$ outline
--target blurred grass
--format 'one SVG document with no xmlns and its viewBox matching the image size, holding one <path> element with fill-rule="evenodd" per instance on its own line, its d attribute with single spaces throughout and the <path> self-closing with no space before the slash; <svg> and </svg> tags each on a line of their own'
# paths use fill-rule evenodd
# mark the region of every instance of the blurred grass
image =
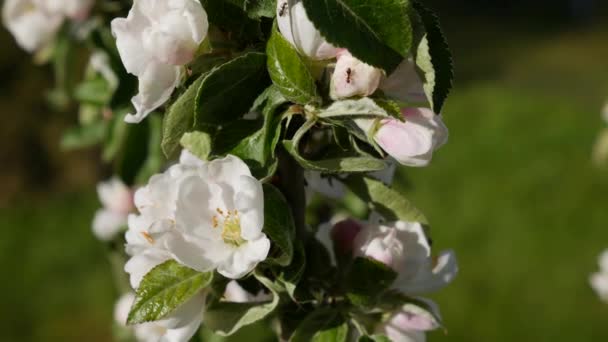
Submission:
<svg viewBox="0 0 608 342">
<path fill-rule="evenodd" d="M 451 131 L 451 142 L 439 151 L 430 167 L 405 171 L 414 186 L 409 195 L 431 220 L 436 250 L 454 247 L 459 257 L 461 273 L 454 283 L 435 297 L 441 306 L 448 333 L 433 332 L 430 341 L 608 341 L 608 305 L 601 303 L 587 286 L 587 277 L 596 267 L 596 255 L 608 245 L 608 172 L 592 168 L 590 156 L 592 144 L 601 126 L 599 111 L 608 94 L 608 48 L 605 28 L 530 33 L 519 27 L 484 26 L 462 26 L 462 21 L 445 21 L 445 28 L 454 49 L 458 84 L 445 109 L 446 121 Z M 0 210 L 0 267 L 2 271 L 0 324 L 2 341 L 108 341 L 111 335 L 112 306 L 115 295 L 103 247 L 91 236 L 89 224 L 97 204 L 94 193 L 87 189 L 81 193 L 57 193 L 46 198 L 33 200 L 25 196 Z M 257 341 L 253 332 L 246 339 Z"/>
</svg>

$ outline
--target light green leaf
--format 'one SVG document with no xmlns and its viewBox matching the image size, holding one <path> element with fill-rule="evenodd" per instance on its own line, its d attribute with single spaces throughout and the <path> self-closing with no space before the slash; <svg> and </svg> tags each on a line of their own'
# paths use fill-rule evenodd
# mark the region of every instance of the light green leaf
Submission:
<svg viewBox="0 0 608 342">
<path fill-rule="evenodd" d="M 137 175 L 135 180 L 137 184 L 146 184 L 149 178 L 160 171 L 166 161 L 161 147 L 162 135 L 162 120 L 158 114 L 153 114 L 148 116 L 148 128 L 149 132 L 148 136 L 146 157 Z"/>
<path fill-rule="evenodd" d="M 300 104 L 320 103 L 321 100 L 318 93 L 314 79 L 304 60 L 287 40 L 279 33 L 275 22 L 272 33 L 267 45 L 268 65 L 268 71 L 273 82 L 284 96 L 291 101 Z"/>
<path fill-rule="evenodd" d="M 345 182 L 348 186 L 350 190 L 365 202 L 369 204 L 371 209 L 377 211 L 389 221 L 400 220 L 411 222 L 419 222 L 423 224 L 428 224 L 426 217 L 408 200 L 396 191 L 383 184 L 382 182 L 369 177 L 349 177 Z"/>
<path fill-rule="evenodd" d="M 213 276 L 213 272 L 201 273 L 181 265 L 174 260 L 170 260 L 159 265 L 152 269 L 149 273 L 145 275 L 136 293 L 136 298 L 131 308 L 127 321 L 128 324 L 136 324 L 158 320 L 163 318 L 184 303 L 190 299 L 211 283 Z"/>
<path fill-rule="evenodd" d="M 386 163 L 382 160 L 366 156 L 355 157 L 349 156 L 333 158 L 315 161 L 309 160 L 303 157 L 299 151 L 299 143 L 302 138 L 316 123 L 313 119 L 305 123 L 296 133 L 292 140 L 283 141 L 283 145 L 299 164 L 306 169 L 328 173 L 339 173 L 370 172 L 382 170 L 386 167 Z"/>
<path fill-rule="evenodd" d="M 377 117 L 386 117 L 390 115 L 386 110 L 373 99 L 366 97 L 363 98 L 335 101 L 328 107 L 319 111 L 317 115 L 320 118 L 328 118 L 337 117 L 354 116 Z"/>
<path fill-rule="evenodd" d="M 212 138 L 209 134 L 205 132 L 195 131 L 183 135 L 180 141 L 181 145 L 190 152 L 202 160 L 208 160 L 210 154 L 212 150 Z"/>
<path fill-rule="evenodd" d="M 60 145 L 63 150 L 70 150 L 79 148 L 90 147 L 103 141 L 107 134 L 108 126 L 107 122 L 99 121 L 83 126 L 79 126 L 69 129 L 63 136 Z"/>
<path fill-rule="evenodd" d="M 263 230 L 272 242 L 272 248 L 269 256 L 268 261 L 273 262 L 282 266 L 286 266 L 290 264 L 292 260 L 294 250 L 293 243 L 295 236 L 295 226 L 290 206 L 279 190 L 270 184 L 263 184 L 264 194 L 264 226 Z"/>
<path fill-rule="evenodd" d="M 82 82 L 75 87 L 74 91 L 73 96 L 76 101 L 90 104 L 99 105 L 99 106 L 104 105 L 109 102 L 113 94 L 113 90 L 105 79 L 101 77 L 95 77 L 95 78 L 88 80 Z"/>
<path fill-rule="evenodd" d="M 408 11 L 410 5 L 408 0 L 325 0 L 321 6 L 317 0 L 303 0 L 303 4 L 310 19 L 316 27 L 329 42 L 339 47 L 346 48 L 355 56 L 366 63 L 383 69 L 389 73 L 393 71 L 403 59 L 409 55 L 412 42 L 412 28 L 409 20 Z"/>
<path fill-rule="evenodd" d="M 186 91 L 175 101 L 164 116 L 163 125 L 163 134 L 161 146 L 163 151 L 168 158 L 174 155 L 179 145 L 180 140 L 185 132 L 193 131 L 195 111 L 194 109 L 199 88 L 205 79 L 206 75 L 202 75 L 190 85 Z"/>
<path fill-rule="evenodd" d="M 308 315 L 299 325 L 289 340 L 291 342 L 331 342 L 345 342 L 348 336 L 348 325 L 340 313 L 334 308 L 325 307 L 317 310 Z"/>
<path fill-rule="evenodd" d="M 440 113 L 444 103 L 452 87 L 453 77 L 453 73 L 452 56 L 436 15 L 419 2 L 415 1 L 413 6 L 420 17 L 426 31 L 426 35 L 422 39 L 417 47 L 416 58 L 416 63 L 420 69 L 424 72 L 424 89 L 434 112 Z"/>
<path fill-rule="evenodd" d="M 216 333 L 223 336 L 231 335 L 243 327 L 254 323 L 265 318 L 275 310 L 279 302 L 279 296 L 276 292 L 270 280 L 258 274 L 253 274 L 261 283 L 268 288 L 272 295 L 273 299 L 267 302 L 247 303 L 222 302 L 218 301 L 210 304 L 204 315 L 204 325 Z"/>
<path fill-rule="evenodd" d="M 253 102 L 263 90 L 267 88 L 269 82 L 266 71 L 266 57 L 263 53 L 251 52 L 234 59 L 215 68 L 208 73 L 200 85 L 196 98 L 195 113 L 195 126 L 199 128 L 211 125 L 224 125 L 229 122 L 237 119 L 247 113 Z"/>
</svg>

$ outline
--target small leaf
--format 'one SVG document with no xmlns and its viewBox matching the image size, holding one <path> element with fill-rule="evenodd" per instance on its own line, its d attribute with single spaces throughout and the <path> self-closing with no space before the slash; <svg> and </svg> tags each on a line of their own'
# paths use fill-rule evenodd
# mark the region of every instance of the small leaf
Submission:
<svg viewBox="0 0 608 342">
<path fill-rule="evenodd" d="M 451 90 L 454 74 L 453 75 L 452 55 L 442 31 L 437 16 L 418 1 L 415 1 L 413 6 L 419 15 L 426 30 L 426 34 L 419 43 L 416 54 L 416 64 L 424 73 L 425 82 L 424 87 L 425 92 L 434 112 L 440 113 L 444 103 Z"/>
<path fill-rule="evenodd" d="M 181 145 L 190 152 L 202 160 L 208 160 L 210 154 L 212 150 L 212 137 L 206 132 L 197 131 L 184 134 L 181 139 L 180 142 Z"/>
<path fill-rule="evenodd" d="M 423 224 L 428 224 L 426 217 L 411 203 L 404 197 L 396 191 L 390 188 L 380 181 L 374 179 L 369 177 L 349 177 L 345 182 L 353 193 L 354 193 L 365 202 L 369 203 L 370 207 L 384 216 L 387 220 L 392 221 L 401 220 L 411 222 L 419 222 Z"/>
<path fill-rule="evenodd" d="M 348 284 L 347 296 L 354 305 L 369 305 L 374 302 L 380 294 L 390 288 L 397 277 L 397 273 L 386 265 L 373 259 L 358 257 L 354 261 L 349 270 L 346 283 Z"/>
<path fill-rule="evenodd" d="M 145 154 L 146 157 L 140 169 L 137 174 L 135 181 L 138 184 L 145 184 L 154 174 L 159 173 L 161 169 L 166 161 L 161 147 L 162 135 L 162 120 L 158 114 L 155 114 L 148 116 L 148 131 L 147 150 Z"/>
<path fill-rule="evenodd" d="M 184 133 L 188 132 L 193 130 L 195 110 L 194 109 L 198 91 L 202 83 L 205 79 L 206 75 L 202 75 L 190 85 L 186 91 L 173 103 L 165 115 L 163 122 L 163 136 L 161 145 L 163 151 L 168 158 L 174 155 L 179 145 L 180 140 Z"/>
<path fill-rule="evenodd" d="M 289 340 L 291 342 L 308 342 L 312 341 L 317 342 L 346 342 L 348 335 L 348 325 L 340 313 L 334 308 L 325 307 L 317 310 L 308 315 L 299 325 Z"/>
<path fill-rule="evenodd" d="M 293 47 L 279 32 L 275 24 L 273 28 L 272 33 L 267 45 L 268 65 L 268 71 L 273 82 L 284 96 L 289 100 L 296 103 L 301 104 L 320 103 L 320 98 L 316 86 L 315 81 L 303 59 Z"/>
<path fill-rule="evenodd" d="M 163 318 L 181 305 L 189 300 L 211 283 L 213 276 L 213 272 L 201 273 L 181 265 L 172 259 L 153 268 L 149 273 L 145 275 L 136 293 L 136 298 L 131 308 L 127 321 L 128 324 L 136 324 L 158 320 Z"/>
<path fill-rule="evenodd" d="M 336 46 L 348 49 L 354 56 L 370 65 L 384 69 L 388 73 L 392 72 L 403 59 L 409 55 L 412 42 L 412 29 L 408 14 L 409 6 L 409 0 L 325 0 L 321 6 L 317 0 L 302 0 L 308 16 L 315 26 L 329 42 Z"/>
<path fill-rule="evenodd" d="M 279 302 L 279 296 L 275 291 L 270 280 L 258 274 L 253 274 L 261 283 L 268 288 L 272 295 L 273 299 L 268 302 L 253 302 L 245 303 L 223 302 L 218 301 L 211 304 L 207 309 L 204 315 L 204 325 L 216 333 L 225 336 L 231 335 L 243 327 L 252 324 L 265 318 L 275 310 Z"/>
<path fill-rule="evenodd" d="M 264 231 L 268 236 L 274 245 L 269 257 L 269 261 L 285 266 L 289 265 L 292 260 L 294 250 L 293 243 L 295 236 L 295 226 L 290 206 L 279 190 L 270 184 L 264 184 Z"/>
<path fill-rule="evenodd" d="M 195 113 L 195 127 L 200 128 L 209 125 L 223 125 L 244 115 L 258 96 L 269 84 L 266 68 L 266 57 L 263 53 L 251 52 L 234 59 L 215 68 L 208 73 L 200 85 L 196 98 Z"/>
<path fill-rule="evenodd" d="M 73 96 L 76 101 L 90 104 L 99 105 L 99 106 L 104 105 L 109 102 L 113 94 L 113 90 L 105 79 L 101 77 L 98 77 L 82 82 L 75 87 Z"/>
<path fill-rule="evenodd" d="M 320 112 L 316 115 L 321 118 L 328 118 L 337 117 L 354 116 L 377 117 L 388 117 L 389 113 L 373 99 L 365 97 L 360 99 L 353 100 L 351 99 L 347 100 L 335 101 L 328 107 L 319 111 Z"/>
</svg>

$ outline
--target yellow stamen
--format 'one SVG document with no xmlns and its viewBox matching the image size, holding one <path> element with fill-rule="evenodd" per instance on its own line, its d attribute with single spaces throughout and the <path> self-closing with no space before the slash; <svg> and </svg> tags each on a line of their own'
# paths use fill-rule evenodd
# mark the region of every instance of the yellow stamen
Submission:
<svg viewBox="0 0 608 342">
<path fill-rule="evenodd" d="M 146 231 L 142 231 L 141 233 L 144 238 L 151 244 L 154 244 L 155 242 L 155 241 L 151 235 Z"/>
</svg>

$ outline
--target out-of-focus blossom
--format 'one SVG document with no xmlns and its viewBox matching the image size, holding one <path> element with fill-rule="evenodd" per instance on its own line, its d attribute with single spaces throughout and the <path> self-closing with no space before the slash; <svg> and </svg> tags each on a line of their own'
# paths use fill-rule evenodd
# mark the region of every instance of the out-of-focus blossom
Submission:
<svg viewBox="0 0 608 342">
<path fill-rule="evenodd" d="M 98 195 L 103 207 L 96 212 L 93 222 L 93 231 L 97 238 L 106 241 L 112 240 L 122 229 L 126 227 L 129 214 L 134 210 L 133 197 L 133 191 L 117 178 L 113 178 L 105 182 L 101 182 L 97 186 Z"/>
<path fill-rule="evenodd" d="M 63 23 L 67 19 L 78 20 L 82 20 L 86 18 L 94 0 L 6 0 L 3 5 L 2 16 L 4 24 L 15 38 L 18 44 L 25 50 L 29 52 L 34 52 L 46 47 L 51 43 Z"/>
<path fill-rule="evenodd" d="M 224 296 L 224 300 L 230 302 L 243 303 L 262 302 L 267 301 L 272 299 L 271 295 L 262 291 L 258 292 L 256 295 L 252 294 L 246 290 L 236 281 L 232 279 L 227 285 L 225 289 Z"/>
<path fill-rule="evenodd" d="M 402 308 L 391 313 L 390 317 L 376 329 L 376 333 L 383 334 L 390 338 L 394 342 L 422 342 L 426 341 L 425 332 L 436 329 L 440 326 L 434 317 L 439 317 L 438 306 L 430 300 L 419 298 L 419 300 L 427 304 L 431 311 L 429 312 L 421 308 L 411 304 L 405 304 Z"/>
<path fill-rule="evenodd" d="M 600 270 L 598 272 L 591 275 L 589 280 L 591 286 L 602 300 L 608 302 L 608 249 L 603 251 L 598 258 L 598 262 Z"/>
<path fill-rule="evenodd" d="M 199 1 L 193 0 L 135 0 L 127 18 L 118 18 L 111 21 L 112 32 L 116 38 L 117 47 L 126 70 L 139 78 L 139 94 L 132 99 L 136 112 L 126 116 L 125 121 L 132 123 L 140 122 L 151 112 L 166 102 L 179 83 L 182 73 L 182 66 L 190 62 L 193 58 L 199 46 L 207 35 L 209 25 L 206 13 Z"/>
</svg>

